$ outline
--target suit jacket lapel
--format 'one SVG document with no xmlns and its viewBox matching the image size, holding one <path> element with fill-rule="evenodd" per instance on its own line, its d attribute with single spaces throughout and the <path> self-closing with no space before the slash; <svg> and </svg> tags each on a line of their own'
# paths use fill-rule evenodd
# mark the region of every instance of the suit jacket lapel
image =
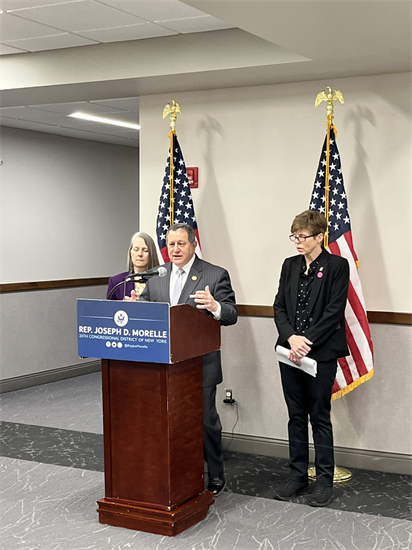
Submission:
<svg viewBox="0 0 412 550">
<path fill-rule="evenodd" d="M 329 253 L 326 251 L 324 249 L 319 257 L 319 263 L 315 274 L 313 283 L 310 295 L 309 308 L 309 316 L 310 316 L 323 283 L 324 276 L 326 275 L 328 263 L 329 258 L 328 257 Z"/>
<path fill-rule="evenodd" d="M 161 301 L 165 302 L 170 304 L 170 280 L 172 269 L 172 265 L 173 264 L 169 263 L 165 265 L 167 272 L 166 276 L 159 278 L 160 285 Z"/>
<path fill-rule="evenodd" d="M 296 260 L 291 267 L 291 296 L 292 308 L 293 320 L 296 313 L 297 307 L 297 302 L 299 281 L 302 262 L 300 255 Z"/>
<path fill-rule="evenodd" d="M 187 277 L 178 302 L 179 304 L 183 303 L 187 303 L 190 295 L 195 293 L 202 279 L 203 275 L 202 263 L 196 255 L 196 258 Z"/>
</svg>

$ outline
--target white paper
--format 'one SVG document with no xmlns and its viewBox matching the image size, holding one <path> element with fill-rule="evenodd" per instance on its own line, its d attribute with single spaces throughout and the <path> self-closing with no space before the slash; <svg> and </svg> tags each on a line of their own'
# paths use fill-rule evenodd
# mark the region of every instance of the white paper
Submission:
<svg viewBox="0 0 412 550">
<path fill-rule="evenodd" d="M 277 354 L 278 358 L 281 362 L 299 369 L 316 378 L 317 372 L 317 361 L 306 357 L 301 358 L 301 365 L 297 365 L 288 359 L 288 357 L 290 350 L 282 346 L 278 345 L 275 350 Z"/>
</svg>

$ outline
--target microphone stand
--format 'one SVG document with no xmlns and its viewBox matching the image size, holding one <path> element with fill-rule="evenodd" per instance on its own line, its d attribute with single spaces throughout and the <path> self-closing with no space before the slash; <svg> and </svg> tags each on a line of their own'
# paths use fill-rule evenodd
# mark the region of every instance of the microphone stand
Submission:
<svg viewBox="0 0 412 550">
<path fill-rule="evenodd" d="M 124 285 L 124 295 L 125 297 L 126 289 L 126 285 L 128 282 L 132 282 L 135 278 L 139 278 L 142 282 L 146 283 L 149 278 L 156 274 L 152 274 L 142 275 L 138 273 L 134 273 L 127 275 L 124 281 L 121 281 L 114 286 L 111 290 L 107 298 L 109 301 L 113 294 L 120 286 Z"/>
</svg>

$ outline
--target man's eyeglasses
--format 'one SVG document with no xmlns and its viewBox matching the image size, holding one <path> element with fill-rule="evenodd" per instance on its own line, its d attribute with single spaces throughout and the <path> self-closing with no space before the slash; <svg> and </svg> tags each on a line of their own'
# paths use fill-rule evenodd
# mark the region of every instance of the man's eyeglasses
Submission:
<svg viewBox="0 0 412 550">
<path fill-rule="evenodd" d="M 307 238 L 313 237 L 318 235 L 319 234 L 315 234 L 307 236 L 297 236 L 292 234 L 289 236 L 289 240 L 292 242 L 297 242 L 301 243 L 305 242 Z"/>
</svg>

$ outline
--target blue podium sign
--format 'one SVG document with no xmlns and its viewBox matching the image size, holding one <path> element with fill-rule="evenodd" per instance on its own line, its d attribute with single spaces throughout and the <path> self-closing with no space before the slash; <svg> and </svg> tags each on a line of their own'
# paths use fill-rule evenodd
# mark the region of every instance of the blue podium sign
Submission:
<svg viewBox="0 0 412 550">
<path fill-rule="evenodd" d="M 80 357 L 91 357 L 144 362 L 165 363 L 170 363 L 170 329 L 169 304 L 165 303 L 137 302 L 77 299 L 78 353 Z"/>
</svg>

